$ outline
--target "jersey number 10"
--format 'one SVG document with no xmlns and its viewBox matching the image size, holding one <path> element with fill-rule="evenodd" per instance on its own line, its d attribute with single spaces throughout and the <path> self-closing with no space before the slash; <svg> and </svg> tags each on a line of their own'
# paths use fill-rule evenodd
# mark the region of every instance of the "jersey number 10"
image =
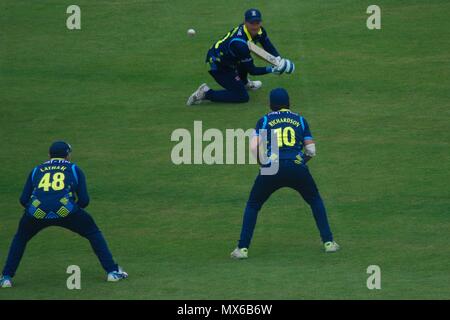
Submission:
<svg viewBox="0 0 450 320">
<path fill-rule="evenodd" d="M 58 172 L 53 174 L 52 178 L 52 182 L 50 182 L 51 178 L 51 173 L 46 173 L 42 178 L 39 183 L 38 188 L 43 188 L 44 191 L 47 192 L 52 188 L 54 191 L 58 191 L 64 189 L 65 186 L 64 181 L 65 177 L 64 173 Z"/>
<path fill-rule="evenodd" d="M 283 128 L 278 128 L 274 129 L 275 132 L 277 136 L 277 141 L 278 147 L 289 146 L 294 146 L 296 142 L 295 130 L 291 127 L 287 127 Z"/>
</svg>

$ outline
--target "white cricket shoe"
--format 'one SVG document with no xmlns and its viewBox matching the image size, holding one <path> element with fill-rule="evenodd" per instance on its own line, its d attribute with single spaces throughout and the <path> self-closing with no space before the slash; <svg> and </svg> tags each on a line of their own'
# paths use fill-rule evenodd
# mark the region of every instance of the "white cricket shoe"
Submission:
<svg viewBox="0 0 450 320">
<path fill-rule="evenodd" d="M 236 259 L 247 259 L 248 257 L 248 249 L 246 248 L 237 248 L 230 254 L 231 258 Z"/>
<path fill-rule="evenodd" d="M 118 270 L 119 271 L 114 271 L 107 274 L 107 281 L 110 282 L 117 282 L 121 280 L 125 279 L 129 276 L 128 275 L 119 265 Z"/>
<path fill-rule="evenodd" d="M 12 286 L 12 281 L 11 277 L 7 276 L 4 276 L 0 277 L 0 288 L 11 288 Z"/>
<path fill-rule="evenodd" d="M 254 91 L 260 89 L 262 86 L 262 82 L 257 80 L 253 81 L 249 79 L 246 85 L 245 86 L 248 90 L 252 90 Z"/>
<path fill-rule="evenodd" d="M 200 104 L 205 97 L 206 92 L 210 90 L 210 89 L 205 82 L 199 86 L 199 87 L 189 98 L 186 104 L 188 105 L 186 106 L 191 106 L 196 104 Z"/>
<path fill-rule="evenodd" d="M 329 241 L 324 243 L 324 248 L 326 253 L 333 253 L 339 250 L 340 248 L 340 246 L 334 241 Z"/>
</svg>

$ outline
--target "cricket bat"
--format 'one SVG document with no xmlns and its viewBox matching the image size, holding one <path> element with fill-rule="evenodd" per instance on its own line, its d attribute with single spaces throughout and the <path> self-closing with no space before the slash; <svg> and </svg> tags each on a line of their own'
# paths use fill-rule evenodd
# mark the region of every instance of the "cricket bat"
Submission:
<svg viewBox="0 0 450 320">
<path fill-rule="evenodd" d="M 271 64 L 275 66 L 278 66 L 279 62 L 279 60 L 274 56 L 266 51 L 262 48 L 257 45 L 253 42 L 249 40 L 247 43 L 250 51 L 252 52 L 262 59 Z"/>
</svg>

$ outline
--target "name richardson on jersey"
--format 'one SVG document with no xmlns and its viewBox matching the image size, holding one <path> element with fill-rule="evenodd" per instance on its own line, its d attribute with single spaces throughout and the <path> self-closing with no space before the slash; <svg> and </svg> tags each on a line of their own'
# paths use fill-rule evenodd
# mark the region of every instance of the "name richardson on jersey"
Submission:
<svg viewBox="0 0 450 320">
<path fill-rule="evenodd" d="M 299 121 L 296 120 L 291 118 L 285 117 L 287 118 L 277 118 L 268 122 L 269 126 L 273 127 L 274 126 L 281 123 L 288 123 L 293 125 L 297 127 L 301 126 L 300 125 Z"/>
</svg>

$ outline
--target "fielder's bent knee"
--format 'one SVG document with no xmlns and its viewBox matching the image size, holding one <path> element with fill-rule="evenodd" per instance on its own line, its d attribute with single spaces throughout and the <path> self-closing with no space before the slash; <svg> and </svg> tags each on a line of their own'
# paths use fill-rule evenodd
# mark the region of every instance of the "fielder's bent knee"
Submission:
<svg viewBox="0 0 450 320">
<path fill-rule="evenodd" d="M 240 102 L 245 103 L 249 102 L 250 98 L 247 92 L 244 93 L 246 94 L 241 94 L 240 98 Z"/>
<path fill-rule="evenodd" d="M 249 101 L 249 96 L 246 90 L 234 91 L 233 94 L 233 102 L 238 103 L 245 103 Z"/>
</svg>

